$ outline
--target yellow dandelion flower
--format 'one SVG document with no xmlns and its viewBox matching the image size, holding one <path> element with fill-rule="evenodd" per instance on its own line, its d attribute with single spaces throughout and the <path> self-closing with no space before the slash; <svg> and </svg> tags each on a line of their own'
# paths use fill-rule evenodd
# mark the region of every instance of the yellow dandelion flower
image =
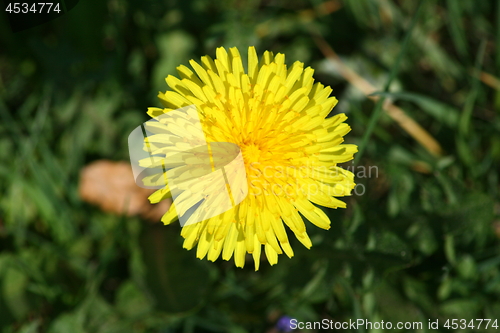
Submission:
<svg viewBox="0 0 500 333">
<path fill-rule="evenodd" d="M 259 61 L 254 47 L 249 47 L 247 71 L 245 71 L 241 57 L 237 48 L 225 49 L 221 47 L 216 50 L 216 60 L 208 56 L 201 57 L 201 64 L 191 60 L 192 70 L 182 65 L 177 68 L 180 78 L 168 75 L 166 82 L 172 90 L 158 94 L 164 108 L 150 108 L 147 113 L 154 118 L 184 107 L 195 105 L 207 143 L 214 149 L 216 143 L 232 143 L 241 150 L 248 192 L 243 200 L 222 213 L 199 222 L 184 225 L 181 234 L 185 239 L 183 247 L 190 250 L 197 244 L 196 257 L 215 261 L 220 255 L 225 261 L 234 256 L 235 266 L 244 267 L 246 253 L 252 254 L 257 271 L 260 265 L 262 245 L 269 263 L 273 265 L 277 263 L 279 254 L 285 253 L 289 258 L 294 255 L 285 225 L 306 248 L 313 246 L 306 232 L 304 218 L 319 228 L 330 229 L 330 219 L 317 205 L 333 208 L 346 207 L 345 202 L 335 198 L 350 195 L 355 185 L 353 173 L 336 165 L 352 159 L 358 147 L 350 144 L 342 144 L 344 136 L 350 131 L 350 127 L 344 122 L 347 118 L 343 113 L 326 118 L 337 102 L 336 97 L 330 97 L 332 89 L 314 81 L 312 69 L 297 61 L 289 69 L 285 63 L 285 55 L 266 51 Z M 186 195 L 181 203 L 172 206 L 162 219 L 167 226 L 178 218 L 177 211 L 186 211 L 199 201 Z M 166 186 L 151 195 L 150 200 L 153 204 L 172 195 Z"/>
</svg>

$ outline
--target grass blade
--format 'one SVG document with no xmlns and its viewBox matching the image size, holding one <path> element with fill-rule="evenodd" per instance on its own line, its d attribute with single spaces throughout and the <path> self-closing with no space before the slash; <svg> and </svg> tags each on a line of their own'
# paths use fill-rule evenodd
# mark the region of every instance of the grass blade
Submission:
<svg viewBox="0 0 500 333">
<path fill-rule="evenodd" d="M 406 52 L 409 41 L 412 33 L 415 27 L 421 12 L 422 12 L 422 5 L 424 0 L 420 1 L 409 28 L 404 38 L 401 49 L 392 68 L 390 72 L 389 77 L 384 87 L 384 92 L 388 92 L 390 86 L 393 80 L 397 75 L 401 62 Z M 377 102 L 369 122 L 368 127 L 365 133 L 359 146 L 359 151 L 356 155 L 355 159 L 355 163 L 358 164 L 362 157 L 371 136 L 379 118 L 382 112 L 385 97 L 382 96 Z"/>
</svg>

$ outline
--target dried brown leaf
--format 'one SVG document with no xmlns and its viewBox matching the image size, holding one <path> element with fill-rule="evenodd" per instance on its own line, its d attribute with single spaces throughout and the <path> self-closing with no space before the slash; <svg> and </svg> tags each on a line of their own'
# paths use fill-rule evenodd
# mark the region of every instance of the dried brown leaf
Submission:
<svg viewBox="0 0 500 333">
<path fill-rule="evenodd" d="M 170 208 L 171 200 L 165 200 L 155 205 L 150 204 L 147 198 L 155 191 L 137 186 L 134 180 L 132 171 L 129 163 L 123 162 L 116 162 L 105 160 L 100 160 L 87 165 L 81 172 L 80 179 L 79 194 L 83 201 L 99 206 L 104 211 L 116 214 L 124 214 L 128 216 L 140 215 L 143 217 L 153 221 L 159 221 L 164 213 Z"/>
</svg>

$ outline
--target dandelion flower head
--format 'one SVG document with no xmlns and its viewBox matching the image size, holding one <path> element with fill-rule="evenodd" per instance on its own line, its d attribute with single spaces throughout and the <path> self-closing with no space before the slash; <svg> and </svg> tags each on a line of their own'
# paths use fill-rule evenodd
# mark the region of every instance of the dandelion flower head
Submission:
<svg viewBox="0 0 500 333">
<path fill-rule="evenodd" d="M 308 249 L 312 243 L 306 231 L 305 219 L 321 229 L 330 229 L 330 219 L 318 205 L 331 208 L 346 207 L 344 202 L 335 197 L 349 196 L 354 186 L 354 174 L 337 165 L 352 159 L 357 147 L 351 144 L 343 144 L 343 138 L 351 129 L 344 121 L 348 118 L 343 113 L 327 117 L 337 102 L 336 97 L 330 97 L 332 89 L 314 81 L 312 69 L 297 61 L 289 67 L 285 64 L 285 55 L 266 51 L 259 60 L 254 46 L 248 48 L 248 62 L 245 70 L 238 48 L 225 49 L 221 47 L 216 50 L 216 59 L 204 55 L 200 63 L 190 60 L 191 69 L 182 65 L 178 67 L 179 78 L 171 75 L 165 79 L 171 90 L 158 94 L 164 108 L 149 108 L 148 113 L 153 118 L 186 106 L 195 104 L 207 142 L 226 142 L 235 144 L 241 149 L 248 185 L 248 194 L 240 203 L 223 213 L 200 222 L 183 226 L 181 234 L 184 238 L 184 248 L 191 249 L 197 245 L 196 257 L 213 261 L 221 256 L 225 261 L 234 257 L 235 266 L 244 267 L 247 252 L 252 255 L 255 263 L 255 270 L 259 269 L 262 248 L 271 266 L 277 263 L 279 254 L 285 253 L 289 258 L 294 255 L 289 239 L 292 234 Z M 165 187 L 152 194 L 149 201 L 156 203 L 170 196 L 169 189 Z M 178 218 L 174 204 L 162 218 L 163 224 L 170 224 Z"/>
</svg>

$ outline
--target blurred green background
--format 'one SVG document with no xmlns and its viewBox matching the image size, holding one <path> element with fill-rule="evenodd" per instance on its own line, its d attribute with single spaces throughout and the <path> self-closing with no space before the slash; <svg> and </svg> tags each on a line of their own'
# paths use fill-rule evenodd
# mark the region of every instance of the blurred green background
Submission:
<svg viewBox="0 0 500 333">
<path fill-rule="evenodd" d="M 373 321 L 420 321 L 425 329 L 408 331 L 428 332 L 427 321 L 439 319 L 439 331 L 484 332 L 496 329 L 448 329 L 443 326 L 447 319 L 500 319 L 500 80 L 500 1 L 474 0 L 424 1 L 414 25 L 410 25 L 420 1 L 386 0 L 226 0 L 222 1 L 184 0 L 158 1 L 82 0 L 72 11 L 49 23 L 14 34 L 3 16 L 0 26 L 0 332 L 74 332 L 279 332 L 278 319 L 286 315 L 302 321 L 365 319 Z M 378 167 L 378 176 L 357 178 L 365 193 L 347 198 L 347 210 L 326 210 L 332 220 L 332 230 L 309 229 L 314 246 L 310 251 L 294 241 L 295 258 L 280 257 L 276 267 L 263 263 L 257 273 L 250 263 L 242 270 L 220 259 L 215 263 L 195 259 L 195 251 L 183 250 L 179 224 L 166 227 L 134 217 L 116 216 L 82 201 L 78 194 L 79 171 L 87 164 L 98 159 L 128 160 L 127 135 L 147 118 L 147 106 L 160 106 L 156 94 L 167 89 L 164 78 L 175 73 L 175 67 L 206 54 L 213 56 L 217 46 L 239 46 L 243 55 L 251 44 L 261 53 L 265 50 L 285 53 L 288 64 L 298 59 L 313 67 L 318 81 L 331 86 L 340 103 L 333 111 L 347 113 L 352 130 L 346 141 L 361 144 L 371 121 L 375 126 L 359 165 Z M 334 49 L 342 63 L 380 91 L 391 82 L 384 96 L 424 129 L 440 144 L 444 152 L 432 154 L 390 117 L 355 87 L 343 74 L 337 58 L 326 59 L 325 44 Z"/>
</svg>

